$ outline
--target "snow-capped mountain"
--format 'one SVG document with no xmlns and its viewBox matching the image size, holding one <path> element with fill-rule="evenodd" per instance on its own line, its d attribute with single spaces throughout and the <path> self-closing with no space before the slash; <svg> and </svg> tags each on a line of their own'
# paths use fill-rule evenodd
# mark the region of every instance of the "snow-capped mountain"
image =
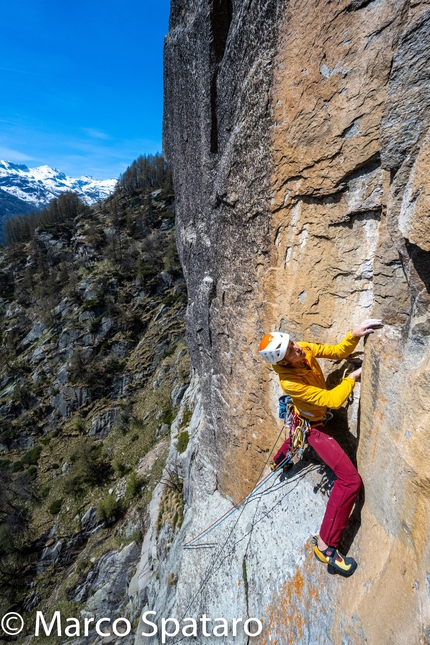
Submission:
<svg viewBox="0 0 430 645">
<path fill-rule="evenodd" d="M 76 192 L 86 203 L 90 205 L 106 197 L 114 191 L 117 179 L 101 180 L 96 180 L 89 176 L 84 176 L 77 178 L 72 178 L 59 171 L 48 166 L 41 166 L 33 168 L 29 168 L 25 165 L 0 160 L 0 199 L 0 203 L 6 200 L 5 192 L 11 197 L 11 201 L 16 205 L 16 199 L 25 203 L 27 207 L 24 211 L 34 210 L 44 207 L 54 198 L 63 192 L 70 191 Z"/>
</svg>

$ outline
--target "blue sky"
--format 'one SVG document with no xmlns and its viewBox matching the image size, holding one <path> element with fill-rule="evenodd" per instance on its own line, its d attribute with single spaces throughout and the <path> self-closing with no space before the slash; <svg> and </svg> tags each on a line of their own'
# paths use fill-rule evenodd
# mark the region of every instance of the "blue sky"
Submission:
<svg viewBox="0 0 430 645">
<path fill-rule="evenodd" d="M 2 3 L 2 25 L 0 29 L 0 159 L 26 164 L 31 167 L 47 164 L 75 177 L 88 173 L 98 180 L 116 177 L 139 155 L 160 152 L 163 96 L 163 40 L 168 28 L 169 0 L 74 0 L 70 2 L 55 0 L 21 0 Z"/>
</svg>

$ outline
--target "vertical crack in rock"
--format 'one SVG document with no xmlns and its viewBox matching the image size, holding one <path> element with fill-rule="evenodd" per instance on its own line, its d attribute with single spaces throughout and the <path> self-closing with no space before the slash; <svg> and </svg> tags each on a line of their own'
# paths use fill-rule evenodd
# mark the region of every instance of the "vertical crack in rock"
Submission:
<svg viewBox="0 0 430 645">
<path fill-rule="evenodd" d="M 212 0 L 210 15 L 212 38 L 212 45 L 215 61 L 215 67 L 212 75 L 211 84 L 211 153 L 218 153 L 218 117 L 217 112 L 218 108 L 217 93 L 217 86 L 219 67 L 222 61 L 224 54 L 228 35 L 232 18 L 232 5 L 231 0 Z"/>
<path fill-rule="evenodd" d="M 398 169 L 411 152 L 415 157 L 417 144 L 428 131 L 430 124 L 430 112 L 428 108 L 430 100 L 430 49 L 428 45 L 430 38 L 430 10 L 427 10 L 416 22 L 409 26 L 401 36 L 399 44 L 393 60 L 388 87 L 388 95 L 384 110 L 384 114 L 381 126 L 381 150 L 383 167 L 389 169 Z"/>
<path fill-rule="evenodd" d="M 231 0 L 212 0 L 210 16 L 212 33 L 212 44 L 216 62 L 218 66 L 223 59 L 228 35 L 233 13 Z"/>
<path fill-rule="evenodd" d="M 417 244 L 413 244 L 406 240 L 406 249 L 414 267 L 418 275 L 425 287 L 426 291 L 430 294 L 430 251 L 423 251 Z"/>
<path fill-rule="evenodd" d="M 376 6 L 381 4 L 384 0 L 353 0 L 345 9 L 346 12 L 355 11 L 366 8 L 370 5 Z"/>
</svg>

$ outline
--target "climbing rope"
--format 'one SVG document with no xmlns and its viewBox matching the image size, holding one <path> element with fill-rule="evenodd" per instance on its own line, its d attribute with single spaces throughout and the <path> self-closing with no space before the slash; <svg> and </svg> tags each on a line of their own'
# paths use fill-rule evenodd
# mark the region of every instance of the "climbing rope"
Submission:
<svg viewBox="0 0 430 645">
<path fill-rule="evenodd" d="M 207 569 L 204 578 L 195 594 L 193 595 L 184 611 L 181 620 L 186 616 L 190 608 L 193 604 L 195 600 L 204 588 L 215 571 L 215 565 L 218 564 L 222 553 L 229 542 L 232 535 L 240 519 L 245 508 L 245 504 L 239 503 L 241 509 L 237 515 L 236 519 L 218 553 L 214 557 Z M 282 427 L 270 451 L 266 460 L 262 467 L 257 479 L 257 485 L 269 461 L 271 455 L 284 429 Z M 177 639 L 175 638 L 174 644 L 182 641 L 184 637 Z M 203 536 L 203 534 L 209 529 L 206 529 L 203 533 L 196 537 L 199 538 Z M 197 539 L 195 538 L 188 543 L 189 545 Z M 273 475 L 275 473 L 270 473 L 269 476 Z M 234 509 L 230 509 L 229 513 Z M 225 558 L 220 562 L 222 563 Z"/>
<path fill-rule="evenodd" d="M 311 426 L 310 422 L 297 414 L 294 409 L 291 398 L 287 395 L 279 398 L 280 418 L 284 418 L 284 427 L 288 430 L 291 443 L 290 446 L 290 451 L 280 463 L 271 465 L 272 471 L 261 482 L 257 482 L 256 486 L 239 502 L 221 516 L 195 537 L 183 545 L 185 549 L 193 547 L 197 542 L 221 524 L 232 515 L 234 511 L 247 504 L 248 502 L 263 485 L 287 463 L 292 461 L 293 456 L 297 455 L 302 460 L 304 452 L 308 446 L 307 441 L 307 436 Z M 265 468 L 276 445 L 282 433 L 282 428 L 279 434 L 260 473 L 260 477 Z"/>
<path fill-rule="evenodd" d="M 289 458 L 285 458 L 278 466 L 258 483 L 257 484 L 252 491 L 239 502 L 227 511 L 210 525 L 195 537 L 183 545 L 183 548 L 191 548 L 197 542 L 222 523 L 232 515 L 234 511 L 239 509 L 242 505 L 245 506 L 260 488 L 274 475 L 278 473 L 281 468 L 285 465 Z"/>
<path fill-rule="evenodd" d="M 229 550 L 221 557 L 226 546 L 230 541 L 232 535 L 239 521 L 245 507 L 244 505 L 235 522 L 222 546 L 206 570 L 206 574 L 199 588 L 189 602 L 182 615 L 180 622 L 187 616 L 190 609 L 198 595 L 203 591 L 212 576 L 219 570 L 226 559 L 235 551 L 235 547 L 247 537 L 253 530 L 254 526 L 260 522 L 271 513 L 276 506 L 282 501 L 278 500 L 274 505 L 255 521 L 253 521 L 251 526 L 247 532 L 231 544 Z M 284 497 L 292 492 L 299 484 L 300 480 L 304 478 L 308 473 L 316 468 L 315 464 L 303 470 L 295 477 L 288 480 L 289 483 L 295 482 L 295 485 L 285 493 Z M 180 636 L 174 638 L 173 645 L 176 645 L 184 640 L 185 636 Z"/>
</svg>

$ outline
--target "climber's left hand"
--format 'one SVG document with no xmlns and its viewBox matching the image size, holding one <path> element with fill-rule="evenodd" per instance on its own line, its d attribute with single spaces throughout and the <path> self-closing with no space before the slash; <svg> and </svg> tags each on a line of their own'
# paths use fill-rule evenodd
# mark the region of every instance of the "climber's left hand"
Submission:
<svg viewBox="0 0 430 645">
<path fill-rule="evenodd" d="M 377 329 L 383 326 L 382 320 L 378 319 L 366 319 L 356 328 L 351 332 L 354 337 L 359 338 L 366 336 L 372 333 Z"/>
</svg>

